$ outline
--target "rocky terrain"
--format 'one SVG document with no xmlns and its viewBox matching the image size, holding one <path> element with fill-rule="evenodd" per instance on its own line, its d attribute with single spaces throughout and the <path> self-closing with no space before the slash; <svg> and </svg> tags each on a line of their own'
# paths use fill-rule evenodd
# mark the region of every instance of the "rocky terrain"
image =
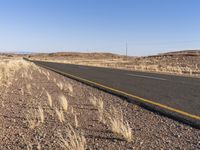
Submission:
<svg viewBox="0 0 200 150">
<path fill-rule="evenodd" d="M 107 150 L 118 149 L 120 150 L 135 149 L 200 149 L 200 130 L 191 127 L 165 117 L 142 108 L 136 105 L 128 103 L 123 99 L 88 86 L 45 69 L 39 67 L 33 64 L 19 58 L 12 59 L 8 58 L 1 58 L 0 63 L 0 133 L 0 149 L 4 150 L 11 149 L 34 149 L 55 150 L 66 149 L 83 150 L 81 149 L 96 150 L 103 149 Z"/>
</svg>

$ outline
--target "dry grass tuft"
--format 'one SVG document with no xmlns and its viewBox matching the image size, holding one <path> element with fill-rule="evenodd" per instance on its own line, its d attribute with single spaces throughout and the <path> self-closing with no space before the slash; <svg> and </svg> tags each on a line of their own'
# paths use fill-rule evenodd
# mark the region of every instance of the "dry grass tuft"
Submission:
<svg viewBox="0 0 200 150">
<path fill-rule="evenodd" d="M 11 85 L 12 81 L 16 79 L 14 79 L 15 72 L 22 68 L 23 66 L 23 68 L 27 68 L 31 65 L 32 65 L 31 63 L 27 63 L 27 62 L 21 59 L 15 58 L 11 58 L 13 59 L 2 59 L 0 62 L 0 87 L 2 86 L 9 87 L 7 86 Z"/>
<path fill-rule="evenodd" d="M 44 116 L 44 112 L 41 106 L 39 106 L 38 109 L 34 109 L 34 110 L 28 112 L 28 115 L 27 113 L 26 117 L 28 124 L 29 128 L 33 129 L 38 126 L 41 124 L 39 123 L 44 123 L 44 118 L 45 120 Z"/>
<path fill-rule="evenodd" d="M 59 144 L 63 149 L 70 150 L 85 150 L 86 148 L 86 140 L 84 136 L 76 132 L 75 131 L 70 124 L 69 126 L 68 124 L 66 131 L 66 135 L 64 138 L 63 134 L 59 133 L 59 140 L 60 138 Z"/>
<path fill-rule="evenodd" d="M 24 90 L 25 89 L 21 88 L 21 95 L 24 96 Z"/>
<path fill-rule="evenodd" d="M 98 104 L 97 107 L 99 115 L 99 121 L 105 124 L 106 123 L 104 117 L 104 104 L 102 99 L 99 99 L 97 103 Z"/>
<path fill-rule="evenodd" d="M 90 98 L 89 96 L 89 100 L 92 105 L 96 107 L 97 105 L 97 101 L 98 101 L 96 97 L 95 96 L 91 96 Z"/>
<path fill-rule="evenodd" d="M 54 78 L 53 81 L 55 84 L 57 82 L 56 78 Z"/>
<path fill-rule="evenodd" d="M 72 84 L 68 83 L 67 88 L 68 86 L 69 93 L 72 97 L 73 95 L 73 88 Z"/>
<path fill-rule="evenodd" d="M 104 104 L 102 99 L 99 99 L 97 102 L 98 105 L 97 106 L 99 110 L 103 110 L 104 108 Z"/>
<path fill-rule="evenodd" d="M 58 82 L 57 85 L 60 89 L 61 90 L 65 89 L 64 88 L 64 86 L 62 82 Z"/>
<path fill-rule="evenodd" d="M 113 115 L 109 117 L 111 126 L 111 128 L 113 132 L 114 133 L 118 134 L 124 137 L 126 141 L 131 142 L 132 140 L 132 129 L 131 129 L 129 124 L 127 123 L 129 122 L 125 122 L 122 114 L 122 111 L 118 112 L 114 107 L 113 109 L 112 115 L 113 113 Z"/>
<path fill-rule="evenodd" d="M 40 118 L 41 123 L 44 123 L 44 118 L 45 120 L 43 108 L 40 106 L 38 108 L 38 114 Z"/>
<path fill-rule="evenodd" d="M 78 121 L 76 113 L 74 115 L 75 126 L 77 129 L 78 125 Z"/>
<path fill-rule="evenodd" d="M 49 105 L 52 109 L 52 98 L 50 94 L 46 91 L 47 96 Z"/>
<path fill-rule="evenodd" d="M 50 77 L 48 76 L 46 76 L 48 81 L 49 79 L 50 81 Z"/>
<path fill-rule="evenodd" d="M 31 74 L 29 74 L 28 77 L 29 80 L 33 80 L 33 78 Z"/>
<path fill-rule="evenodd" d="M 50 76 L 50 74 L 47 70 L 46 74 L 49 78 Z"/>
<path fill-rule="evenodd" d="M 56 107 L 55 110 L 59 120 L 61 123 L 65 122 L 64 114 L 62 109 L 58 110 Z"/>
<path fill-rule="evenodd" d="M 60 95 L 59 97 L 61 106 L 65 112 L 68 110 L 68 102 L 65 96 L 64 95 Z"/>
<path fill-rule="evenodd" d="M 50 73 L 48 71 L 44 71 L 43 73 L 47 78 L 47 80 L 50 80 Z"/>
<path fill-rule="evenodd" d="M 3 99 L 1 102 L 2 108 L 6 107 L 5 106 Z"/>
<path fill-rule="evenodd" d="M 97 117 L 99 117 L 99 121 L 105 124 L 104 113 L 104 104 L 102 99 L 100 98 L 98 99 L 94 96 L 93 96 L 89 98 L 89 100 L 92 104 L 94 106 L 97 108 L 99 116 Z"/>
<path fill-rule="evenodd" d="M 28 93 L 31 94 L 31 88 L 32 90 L 31 84 L 26 84 L 26 88 Z"/>
<path fill-rule="evenodd" d="M 42 72 L 40 68 L 38 67 L 37 69 L 40 74 L 42 74 Z"/>
<path fill-rule="evenodd" d="M 32 129 L 37 128 L 35 127 L 39 126 L 40 122 L 38 118 L 38 116 L 36 110 L 31 111 L 33 112 L 28 112 L 30 113 L 26 115 L 26 119 L 28 123 L 28 127 Z"/>
</svg>

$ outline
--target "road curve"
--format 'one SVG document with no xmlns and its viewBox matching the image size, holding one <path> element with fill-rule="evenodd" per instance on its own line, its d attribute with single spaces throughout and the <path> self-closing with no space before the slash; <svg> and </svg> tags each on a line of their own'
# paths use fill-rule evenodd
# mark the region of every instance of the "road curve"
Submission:
<svg viewBox="0 0 200 150">
<path fill-rule="evenodd" d="M 35 61 L 31 61 L 36 64 L 72 78 L 96 87 L 106 91 L 126 98 L 130 102 L 136 103 L 142 106 L 151 110 L 167 116 L 195 127 L 200 128 L 200 78 L 194 78 L 177 76 L 152 73 L 133 71 L 114 69 L 76 65 L 59 63 L 49 62 Z"/>
</svg>

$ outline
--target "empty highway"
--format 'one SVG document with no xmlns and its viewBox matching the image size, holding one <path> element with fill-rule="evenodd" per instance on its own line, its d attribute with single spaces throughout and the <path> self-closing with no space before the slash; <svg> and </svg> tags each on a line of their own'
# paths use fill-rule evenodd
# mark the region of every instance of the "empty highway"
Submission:
<svg viewBox="0 0 200 150">
<path fill-rule="evenodd" d="M 86 83 L 104 90 L 124 97 L 129 101 L 140 105 L 153 111 L 158 112 L 172 118 L 194 126 L 200 128 L 200 78 L 194 78 L 177 76 L 152 73 L 114 69 L 95 67 L 67 64 L 48 62 L 36 61 L 32 61 L 36 64 L 41 66 L 52 70 L 72 78 Z"/>
</svg>

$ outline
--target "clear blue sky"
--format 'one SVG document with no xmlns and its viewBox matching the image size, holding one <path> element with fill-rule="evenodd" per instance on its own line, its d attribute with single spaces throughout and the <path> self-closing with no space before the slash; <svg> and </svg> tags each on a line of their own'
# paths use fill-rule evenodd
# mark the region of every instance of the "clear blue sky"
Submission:
<svg viewBox="0 0 200 150">
<path fill-rule="evenodd" d="M 200 0 L 0 0 L 0 51 L 25 51 L 40 52 L 67 51 L 80 51 L 85 52 L 100 51 L 117 53 L 121 54 L 125 54 L 125 43 L 128 42 L 128 51 L 129 55 L 145 55 L 154 54 L 170 50 L 189 49 L 196 49 L 200 48 Z"/>
</svg>

